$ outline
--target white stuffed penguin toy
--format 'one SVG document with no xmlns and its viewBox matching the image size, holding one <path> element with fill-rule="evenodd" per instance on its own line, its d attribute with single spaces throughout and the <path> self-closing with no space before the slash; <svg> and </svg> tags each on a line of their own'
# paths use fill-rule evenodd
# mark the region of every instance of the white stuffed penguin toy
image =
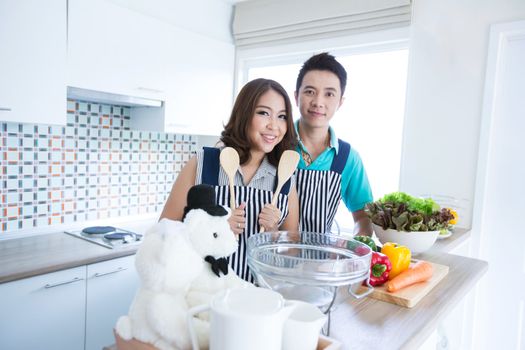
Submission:
<svg viewBox="0 0 525 350">
<path fill-rule="evenodd" d="M 191 344 L 186 317 L 188 309 L 194 306 L 209 303 L 214 295 L 222 289 L 253 286 L 238 277 L 228 265 L 227 257 L 237 250 L 238 243 L 227 221 L 230 214 L 224 207 L 215 204 L 215 193 L 213 187 L 206 185 L 195 185 L 188 192 L 187 204 L 182 222 L 163 219 L 148 231 L 136 255 L 136 266 L 141 283 L 127 316 L 122 316 L 117 322 L 116 331 L 123 340 L 135 339 L 153 345 L 160 350 L 191 349 Z M 207 347 L 209 339 L 209 325 L 206 313 L 193 320 L 200 345 Z"/>
</svg>

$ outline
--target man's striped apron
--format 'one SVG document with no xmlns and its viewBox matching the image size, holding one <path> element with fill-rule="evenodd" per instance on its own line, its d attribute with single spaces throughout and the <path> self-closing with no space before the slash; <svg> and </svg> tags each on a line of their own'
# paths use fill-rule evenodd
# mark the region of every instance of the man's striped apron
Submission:
<svg viewBox="0 0 525 350">
<path fill-rule="evenodd" d="M 247 257 L 246 246 L 247 240 L 250 236 L 259 232 L 258 216 L 265 204 L 271 203 L 273 192 L 252 187 L 234 185 L 236 207 L 245 202 L 246 226 L 243 233 L 239 235 L 239 245 L 237 251 L 230 257 L 229 262 L 232 268 L 238 276 L 249 282 L 253 282 L 254 280 L 250 273 L 247 263 Z M 229 207 L 230 199 L 229 185 L 219 185 L 218 182 L 220 166 L 219 157 L 221 149 L 215 148 L 203 147 L 204 151 L 202 177 L 202 183 L 211 185 L 215 187 L 216 197 L 217 204 Z M 280 226 L 288 214 L 288 193 L 290 189 L 291 180 L 288 180 L 278 196 L 277 206 L 281 212 L 281 217 L 279 223 Z M 275 188 L 277 185 L 277 176 L 275 182 Z"/>
<path fill-rule="evenodd" d="M 334 157 L 330 170 L 325 171 L 319 170 L 298 169 L 296 173 L 296 183 L 300 208 L 300 232 L 329 233 L 341 198 L 341 176 L 347 161 L 351 145 L 339 139 L 339 148 L 337 153 Z"/>
</svg>

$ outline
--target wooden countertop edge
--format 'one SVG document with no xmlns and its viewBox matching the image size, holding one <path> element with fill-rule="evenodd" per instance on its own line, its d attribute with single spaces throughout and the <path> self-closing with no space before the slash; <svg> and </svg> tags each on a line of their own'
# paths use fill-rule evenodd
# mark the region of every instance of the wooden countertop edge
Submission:
<svg viewBox="0 0 525 350">
<path fill-rule="evenodd" d="M 54 264 L 47 265 L 39 268 L 36 268 L 18 273 L 15 273 L 7 275 L 0 275 L 0 283 L 4 283 L 11 282 L 22 279 L 59 271 L 77 267 L 91 264 L 113 259 L 127 256 L 135 254 L 137 250 L 124 250 L 126 251 L 112 252 L 111 254 L 103 255 L 76 260 L 64 263 Z"/>
<path fill-rule="evenodd" d="M 424 343 L 437 327 L 440 321 L 454 309 L 465 296 L 467 294 L 475 287 L 481 277 L 485 274 L 488 269 L 488 262 L 482 260 L 472 259 L 477 261 L 479 268 L 470 276 L 474 278 L 464 279 L 459 292 L 454 294 L 452 300 L 451 299 L 441 307 L 439 308 L 437 313 L 431 322 L 424 323 L 420 329 L 414 332 L 414 336 L 409 339 L 399 348 L 405 350 L 417 350 Z M 429 292 L 429 296 L 438 291 L 436 290 Z"/>
<path fill-rule="evenodd" d="M 82 245 L 86 248 L 85 257 L 80 256 L 74 259 L 68 258 L 55 260 L 47 264 L 41 260 L 38 262 L 44 265 L 34 268 L 29 268 L 14 272 L 7 272 L 0 267 L 0 283 L 4 283 L 35 276 L 42 274 L 54 272 L 70 268 L 86 265 L 135 254 L 138 247 L 134 247 L 121 250 L 112 250 L 102 247 L 95 249 L 94 244 L 74 237 L 68 237 L 72 240 L 77 240 L 76 246 Z M 439 255 L 450 251 L 470 238 L 470 230 L 466 229 L 459 229 L 449 239 L 445 239 L 437 242 L 435 246 L 425 255 Z M 45 236 L 49 239 L 56 239 L 56 237 L 60 237 L 65 240 L 63 233 L 49 233 L 39 236 L 19 238 L 27 242 L 32 239 L 38 240 Z"/>
<path fill-rule="evenodd" d="M 14 239 L 10 242 L 8 241 L 0 242 L 5 245 L 0 250 L 0 256 L 2 263 L 0 266 L 0 283 L 4 283 L 44 274 L 118 258 L 135 254 L 139 246 L 133 246 L 122 249 L 109 249 L 81 239 L 62 233 L 51 233 L 38 236 L 22 238 L 20 240 Z M 31 259 L 36 260 L 33 262 L 28 258 L 29 254 Z M 65 250 L 63 254 L 59 253 L 61 250 Z M 46 245 L 40 246 L 45 241 Z M 52 255 L 48 258 L 47 259 L 47 255 Z"/>
<path fill-rule="evenodd" d="M 436 253 L 448 253 L 466 241 L 471 238 L 471 229 L 457 228 L 451 237 L 437 240 L 433 247 L 427 252 L 433 254 Z"/>
<path fill-rule="evenodd" d="M 347 293 L 343 293 L 343 302 L 334 311 L 332 315 L 332 328 L 330 336 L 342 342 L 342 348 L 356 350 L 360 349 L 367 350 L 387 348 L 398 349 L 417 349 L 432 333 L 446 315 L 459 304 L 466 294 L 470 292 L 479 280 L 488 269 L 488 262 L 477 259 L 457 255 L 441 253 L 442 254 L 422 255 L 422 259 L 449 266 L 449 274 L 436 286 L 413 308 L 407 308 L 371 298 L 356 299 L 345 297 Z M 348 333 L 348 329 L 353 328 L 357 330 L 354 334 Z"/>
</svg>

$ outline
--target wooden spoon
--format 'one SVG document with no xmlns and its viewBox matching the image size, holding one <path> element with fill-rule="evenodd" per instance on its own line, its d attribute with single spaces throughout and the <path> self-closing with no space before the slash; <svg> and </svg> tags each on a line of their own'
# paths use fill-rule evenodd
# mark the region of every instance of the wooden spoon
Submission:
<svg viewBox="0 0 525 350">
<path fill-rule="evenodd" d="M 282 187 L 288 180 L 293 174 L 297 167 L 299 160 L 299 154 L 295 151 L 291 150 L 287 150 L 283 152 L 279 161 L 277 173 L 278 175 L 278 182 L 277 187 L 272 197 L 271 204 L 275 206 L 277 203 L 278 195 L 280 192 Z"/>
<path fill-rule="evenodd" d="M 277 172 L 278 178 L 278 182 L 277 187 L 272 197 L 271 204 L 275 206 L 277 204 L 278 196 L 283 186 L 293 174 L 297 167 L 299 160 L 299 154 L 295 151 L 291 150 L 287 150 L 283 152 L 279 161 Z M 264 232 L 264 228 L 261 225 L 260 232 Z"/>
<path fill-rule="evenodd" d="M 226 147 L 221 150 L 220 157 L 220 164 L 226 173 L 228 177 L 229 181 L 230 199 L 230 208 L 232 211 L 235 210 L 235 202 L 234 181 L 235 175 L 239 167 L 240 162 L 238 153 L 234 148 L 230 147 Z"/>
</svg>

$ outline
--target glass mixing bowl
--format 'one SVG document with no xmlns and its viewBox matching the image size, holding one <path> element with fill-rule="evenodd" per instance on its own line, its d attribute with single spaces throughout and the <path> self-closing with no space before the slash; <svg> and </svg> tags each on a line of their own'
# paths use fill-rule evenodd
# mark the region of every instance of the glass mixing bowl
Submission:
<svg viewBox="0 0 525 350">
<path fill-rule="evenodd" d="M 259 233 L 250 237 L 247 243 L 247 260 L 252 273 L 260 286 L 270 288 L 279 292 L 287 299 L 293 299 L 305 301 L 316 305 L 327 313 L 334 302 L 337 287 L 357 284 L 361 285 L 363 281 L 368 280 L 372 252 L 368 246 L 351 238 L 336 235 L 305 232 L 280 231 Z M 349 287 L 349 292 L 358 298 L 366 294 L 355 295 Z"/>
</svg>

